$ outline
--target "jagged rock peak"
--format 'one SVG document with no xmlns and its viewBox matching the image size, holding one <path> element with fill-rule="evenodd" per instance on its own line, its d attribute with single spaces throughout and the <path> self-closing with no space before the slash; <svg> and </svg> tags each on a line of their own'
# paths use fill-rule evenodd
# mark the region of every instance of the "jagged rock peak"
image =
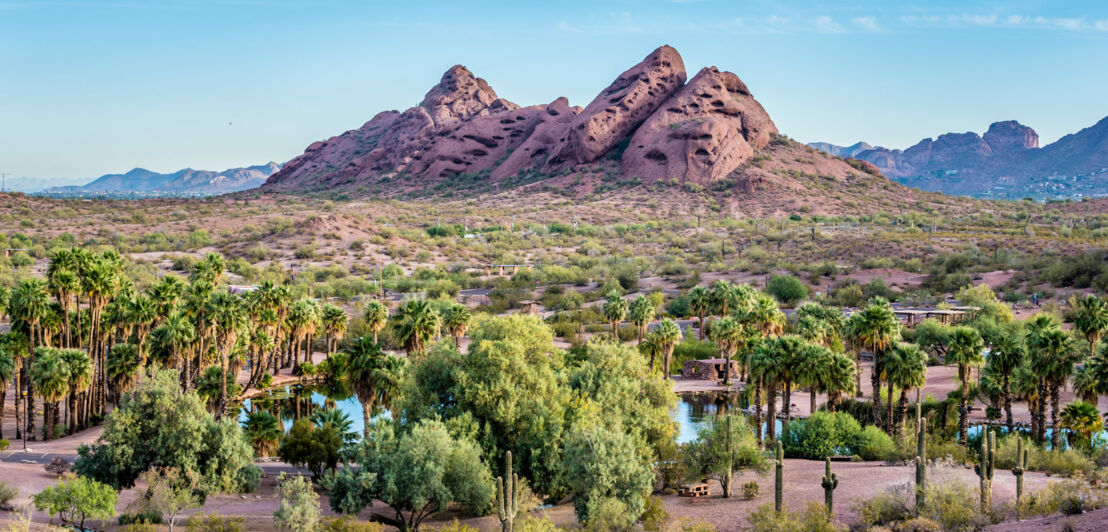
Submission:
<svg viewBox="0 0 1108 532">
<path fill-rule="evenodd" d="M 557 170 L 577 164 L 596 160 L 629 135 L 663 104 L 665 100 L 683 87 L 687 78 L 682 58 L 674 48 L 664 45 L 655 50 L 640 62 L 620 75 L 583 110 L 571 124 L 568 137 L 562 145 L 556 148 L 547 166 L 548 170 Z"/>
<path fill-rule="evenodd" d="M 459 120 L 466 120 L 491 107 L 499 101 L 496 93 L 484 79 L 475 76 L 463 65 L 455 65 L 446 71 L 438 84 L 428 91 L 420 105 L 427 110 L 436 125 L 440 125 Z M 501 101 L 500 106 L 507 108 L 515 108 L 509 102 Z"/>
<path fill-rule="evenodd" d="M 999 152 L 1039 148 L 1038 134 L 1032 128 L 1025 126 L 1014 120 L 992 123 L 982 138 L 988 143 L 992 150 Z"/>
</svg>

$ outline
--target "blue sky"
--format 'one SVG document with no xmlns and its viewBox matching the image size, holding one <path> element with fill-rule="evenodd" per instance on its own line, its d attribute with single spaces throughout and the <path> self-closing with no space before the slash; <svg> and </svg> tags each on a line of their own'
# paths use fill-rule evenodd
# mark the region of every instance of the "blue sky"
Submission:
<svg viewBox="0 0 1108 532">
<path fill-rule="evenodd" d="M 460 62 L 488 81 L 499 95 L 526 106 L 567 96 L 573 104 L 585 105 L 613 78 L 663 43 L 681 51 L 690 76 L 702 66 L 714 65 L 739 74 L 785 133 L 799 140 L 846 144 L 861 140 L 899 148 L 947 131 L 984 131 L 993 120 L 1016 119 L 1036 129 L 1045 143 L 1108 116 L 1108 1 L 929 2 L 822 2 L 741 0 L 499 2 L 226 0 L 0 1 L 0 172 L 38 178 L 89 178 L 138 166 L 164 172 L 186 167 L 216 169 L 290 159 L 310 143 L 361 125 L 379 111 L 414 106 L 447 68 Z"/>
</svg>

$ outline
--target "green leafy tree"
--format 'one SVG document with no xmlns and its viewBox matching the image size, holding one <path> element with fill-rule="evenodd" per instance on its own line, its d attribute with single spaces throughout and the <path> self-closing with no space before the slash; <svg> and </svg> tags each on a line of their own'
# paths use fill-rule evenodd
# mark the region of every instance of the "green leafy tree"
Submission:
<svg viewBox="0 0 1108 532">
<path fill-rule="evenodd" d="M 274 512 L 274 526 L 280 530 L 287 530 L 295 532 L 313 532 L 318 529 L 320 520 L 320 508 L 317 496 L 310 481 L 301 476 L 290 477 L 283 472 L 278 479 L 279 508 Z"/>
<path fill-rule="evenodd" d="M 403 531 L 418 530 L 426 518 L 456 504 L 464 511 L 481 516 L 491 510 L 495 492 L 492 478 L 477 446 L 471 440 L 453 438 L 442 423 L 434 421 L 421 421 L 403 433 L 397 433 L 391 423 L 376 423 L 355 453 L 357 467 L 348 467 L 326 477 L 322 483 L 327 490 L 331 508 L 336 512 L 357 514 L 378 499 L 393 511 L 392 517 L 380 516 L 388 523 Z"/>
<path fill-rule="evenodd" d="M 32 500 L 36 509 L 47 513 L 51 519 L 57 514 L 63 524 L 74 526 L 81 530 L 86 530 L 85 522 L 90 519 L 109 519 L 116 514 L 115 507 L 118 501 L 118 493 L 110 486 L 82 476 L 65 475 L 55 486 L 50 486 L 33 496 Z"/>
<path fill-rule="evenodd" d="M 794 277 L 787 275 L 774 275 L 766 285 L 766 292 L 773 296 L 783 304 L 789 305 L 793 305 L 808 297 L 809 293 L 808 287 L 799 280 Z"/>
<path fill-rule="evenodd" d="M 949 348 L 946 358 L 946 363 L 958 365 L 958 376 L 960 384 L 959 415 L 959 441 L 964 447 L 967 443 L 968 425 L 968 405 L 969 381 L 971 377 L 971 368 L 982 364 L 983 356 L 984 342 L 977 330 L 967 326 L 959 326 L 952 331 Z"/>
<path fill-rule="evenodd" d="M 203 479 L 197 472 L 186 471 L 176 467 L 150 469 L 139 476 L 146 487 L 139 502 L 141 507 L 149 508 L 158 514 L 172 532 L 183 513 L 188 510 L 200 507 L 204 503 Z"/>
<path fill-rule="evenodd" d="M 714 478 L 720 482 L 724 498 L 732 496 L 733 477 L 744 469 L 749 469 L 761 473 L 766 470 L 767 462 L 752 431 L 750 424 L 746 418 L 739 414 L 730 413 L 714 417 L 704 426 L 698 430 L 697 439 L 689 444 L 684 453 L 684 458 L 688 472 L 696 476 Z"/>
<path fill-rule="evenodd" d="M 318 427 L 305 417 L 294 422 L 292 427 L 281 439 L 277 454 L 282 461 L 294 465 L 306 468 L 311 471 L 314 478 L 321 478 L 325 469 L 335 470 L 341 457 L 341 451 L 343 447 L 343 439 L 339 428 L 328 423 Z"/>
<path fill-rule="evenodd" d="M 141 380 L 132 393 L 125 395 L 118 408 L 109 413 L 102 433 L 94 444 L 80 446 L 73 470 L 79 474 L 120 489 L 132 487 L 140 474 L 153 467 L 179 467 L 185 472 L 197 472 L 203 476 L 205 493 L 231 492 L 237 487 L 236 476 L 240 469 L 252 464 L 253 451 L 235 421 L 230 419 L 216 421 L 195 393 L 182 393 L 175 373 L 171 371 L 156 371 Z"/>
<path fill-rule="evenodd" d="M 646 498 L 651 494 L 654 478 L 652 459 L 642 454 L 636 441 L 631 435 L 601 427 L 575 429 L 568 434 L 564 452 L 563 467 L 573 494 L 573 506 L 579 521 L 589 522 L 599 503 L 614 498 L 624 504 L 628 517 L 637 520 L 643 511 Z"/>
</svg>

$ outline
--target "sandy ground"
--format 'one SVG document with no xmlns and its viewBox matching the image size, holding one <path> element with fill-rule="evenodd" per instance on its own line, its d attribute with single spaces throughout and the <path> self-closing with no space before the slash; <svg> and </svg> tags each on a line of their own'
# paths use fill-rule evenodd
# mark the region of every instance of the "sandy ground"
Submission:
<svg viewBox="0 0 1108 532">
<path fill-rule="evenodd" d="M 737 476 L 732 498 L 722 498 L 719 483 L 711 480 L 712 495 L 695 499 L 669 495 L 661 497 L 671 517 L 706 521 L 720 531 L 741 530 L 746 524 L 746 516 L 756 508 L 773 500 L 773 474 L 761 475 L 747 471 Z M 842 523 L 852 523 L 856 518 L 855 504 L 859 501 L 910 483 L 914 478 L 914 468 L 910 466 L 895 466 L 874 462 L 848 463 L 833 463 L 833 470 L 839 477 L 839 488 L 835 491 L 836 519 Z M 240 516 L 246 518 L 246 530 L 273 531 L 272 515 L 280 503 L 274 491 L 274 476 L 264 478 L 258 493 L 243 495 L 223 495 L 210 498 L 202 509 L 195 512 Z M 819 483 L 824 471 L 824 462 L 787 459 L 784 472 L 785 487 L 784 498 L 787 506 L 798 509 L 810 502 L 822 502 L 824 495 Z M 19 495 L 14 502 L 17 507 L 29 503 L 29 496 L 56 482 L 56 477 L 44 471 L 41 465 L 2 463 L 0 467 L 0 478 L 18 478 Z M 976 486 L 976 477 L 971 468 L 955 467 L 931 471 L 930 478 L 935 481 L 954 480 L 963 482 L 971 487 Z M 466 523 L 484 530 L 497 530 L 499 526 L 494 515 L 477 518 L 471 518 L 448 512 L 432 519 L 430 525 L 442 524 L 457 517 Z M 994 500 L 998 503 L 1010 500 L 1014 495 L 1014 477 L 1006 471 L 999 471 L 994 480 Z M 569 524 L 575 522 L 572 504 L 567 500 L 543 512 L 557 524 Z M 1028 473 L 1025 477 L 1026 490 L 1034 490 L 1054 480 L 1040 473 Z M 756 481 L 760 487 L 760 494 L 752 500 L 743 500 L 737 487 L 748 481 Z M 137 496 L 141 487 L 122 491 L 117 511 L 123 511 Z M 378 502 L 373 508 L 362 512 L 358 518 L 369 519 L 373 511 L 387 513 L 387 508 Z M 32 516 L 37 523 L 48 522 L 49 516 L 35 511 Z M 320 502 L 324 515 L 332 515 L 324 495 L 320 495 Z M 11 513 L 0 513 L 0 523 L 12 518 Z"/>
</svg>

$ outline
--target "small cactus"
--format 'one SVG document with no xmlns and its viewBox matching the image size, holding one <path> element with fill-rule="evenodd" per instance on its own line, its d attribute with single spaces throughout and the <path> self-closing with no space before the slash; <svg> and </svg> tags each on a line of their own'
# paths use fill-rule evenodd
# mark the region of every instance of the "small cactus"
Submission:
<svg viewBox="0 0 1108 532">
<path fill-rule="evenodd" d="M 782 510 L 783 496 L 783 450 L 781 440 L 776 441 L 775 476 L 775 513 L 780 514 Z"/>
<path fill-rule="evenodd" d="M 979 476 L 980 490 L 980 501 L 982 512 L 988 511 L 991 506 L 991 485 L 994 474 L 994 470 L 996 450 L 996 443 L 995 432 L 987 431 L 982 438 L 979 456 L 979 464 L 974 467 L 975 473 Z"/>
<path fill-rule="evenodd" d="M 829 515 L 833 514 L 833 493 L 838 485 L 837 475 L 831 472 L 831 466 L 830 457 L 825 457 L 825 473 L 821 483 L 825 493 L 825 502 Z"/>
<path fill-rule="evenodd" d="M 926 431 L 922 414 L 922 409 L 921 404 L 917 398 L 916 411 L 917 454 L 915 459 L 916 475 L 916 502 L 917 508 L 924 508 L 926 501 L 925 497 L 926 483 L 926 468 L 927 464 L 926 453 Z"/>
<path fill-rule="evenodd" d="M 1026 470 L 1028 459 L 1028 449 L 1023 448 L 1023 438 L 1017 438 L 1017 445 L 1016 464 L 1011 470 L 1012 474 L 1016 477 L 1016 501 L 1017 513 L 1019 510 L 1019 504 L 1022 496 L 1023 488 L 1023 476 Z"/>
<path fill-rule="evenodd" d="M 498 518 L 501 524 L 502 532 L 513 532 L 514 522 L 518 512 L 521 496 L 518 477 L 513 471 L 512 454 L 509 450 L 505 455 L 505 477 L 497 477 L 497 510 Z"/>
</svg>

